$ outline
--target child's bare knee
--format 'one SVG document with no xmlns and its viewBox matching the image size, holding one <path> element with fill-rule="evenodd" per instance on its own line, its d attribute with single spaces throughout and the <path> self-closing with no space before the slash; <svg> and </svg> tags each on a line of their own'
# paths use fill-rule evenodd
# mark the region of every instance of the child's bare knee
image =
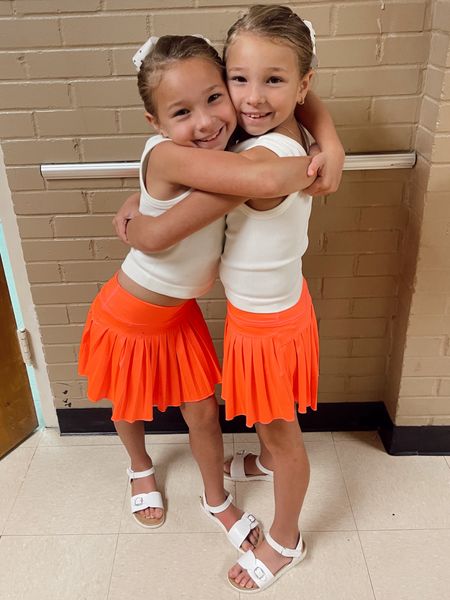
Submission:
<svg viewBox="0 0 450 600">
<path fill-rule="evenodd" d="M 218 427 L 219 420 L 218 417 L 218 407 L 215 398 L 209 398 L 209 399 L 196 403 L 192 403 L 190 406 L 186 405 L 183 410 L 183 416 L 191 432 L 192 431 L 209 431 Z"/>
<path fill-rule="evenodd" d="M 273 456 L 294 451 L 303 445 L 301 431 L 297 424 L 280 420 L 264 425 L 260 424 L 258 428 L 258 433 L 266 447 Z"/>
</svg>

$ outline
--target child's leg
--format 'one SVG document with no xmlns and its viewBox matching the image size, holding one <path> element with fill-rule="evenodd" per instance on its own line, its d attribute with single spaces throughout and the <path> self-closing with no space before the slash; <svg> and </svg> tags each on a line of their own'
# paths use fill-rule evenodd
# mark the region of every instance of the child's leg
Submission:
<svg viewBox="0 0 450 600">
<path fill-rule="evenodd" d="M 287 548 L 295 548 L 299 538 L 298 520 L 309 482 L 310 471 L 309 462 L 304 445 L 300 428 L 297 421 L 289 422 L 281 420 L 276 420 L 266 425 L 260 424 L 258 428 L 259 434 L 273 459 L 275 508 L 274 520 L 269 532 L 276 542 Z M 255 551 L 255 555 L 266 564 L 274 575 L 281 567 L 290 562 L 291 558 L 283 557 L 274 550 L 264 541 Z M 229 572 L 230 578 L 243 587 L 255 587 L 252 581 L 247 574 L 239 565 L 235 565 Z"/>
<path fill-rule="evenodd" d="M 207 503 L 211 506 L 220 506 L 225 500 L 228 494 L 224 490 L 223 468 L 224 456 L 222 433 L 220 427 L 218 415 L 218 405 L 215 397 L 212 396 L 204 400 L 197 402 L 188 402 L 181 406 L 182 414 L 189 428 L 189 436 L 192 453 L 199 467 L 203 481 Z M 226 510 L 215 515 L 228 531 L 244 512 L 232 505 Z M 247 539 L 242 545 L 243 550 L 252 549 L 257 542 L 259 534 L 259 528 L 255 528 L 250 533 Z"/>
<path fill-rule="evenodd" d="M 259 458 L 260 462 L 266 469 L 273 470 L 273 458 L 271 454 L 259 432 L 259 424 L 256 424 L 255 426 L 260 446 Z M 249 453 L 251 454 L 246 455 L 244 459 L 244 470 L 246 475 L 259 475 L 263 474 L 257 465 L 256 462 L 257 455 Z M 224 472 L 230 475 L 230 465 L 232 458 L 228 458 L 224 464 Z"/>
<path fill-rule="evenodd" d="M 134 471 L 144 471 L 152 467 L 152 461 L 145 447 L 144 421 L 136 421 L 132 423 L 125 421 L 115 421 L 114 424 L 121 440 L 126 449 L 131 461 L 131 469 Z M 131 484 L 132 488 L 132 495 L 157 491 L 155 476 L 150 476 L 133 480 Z M 139 512 L 148 518 L 157 519 L 161 518 L 163 511 L 159 508 L 148 508 Z"/>
</svg>

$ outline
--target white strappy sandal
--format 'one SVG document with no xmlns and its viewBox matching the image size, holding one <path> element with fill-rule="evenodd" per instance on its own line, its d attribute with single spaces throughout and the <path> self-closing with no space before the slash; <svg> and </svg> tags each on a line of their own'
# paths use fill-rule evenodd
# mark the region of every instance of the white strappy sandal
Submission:
<svg viewBox="0 0 450 600">
<path fill-rule="evenodd" d="M 266 565 L 256 557 L 253 551 L 249 550 L 238 559 L 238 563 L 248 574 L 258 587 L 248 589 L 240 586 L 233 580 L 228 577 L 228 581 L 233 588 L 244 594 L 257 593 L 267 588 L 288 571 L 302 561 L 308 552 L 300 534 L 299 541 L 295 549 L 286 548 L 277 543 L 267 531 L 265 538 L 268 544 L 277 552 L 283 556 L 288 557 L 292 557 L 292 561 L 283 567 L 274 575 Z"/>
<path fill-rule="evenodd" d="M 273 471 L 268 469 L 261 464 L 259 456 L 256 456 L 256 465 L 263 474 L 251 475 L 245 473 L 245 468 L 244 461 L 246 456 L 252 453 L 243 450 L 236 453 L 232 458 L 230 465 L 230 473 L 224 473 L 224 479 L 236 482 L 261 481 L 266 481 L 273 482 Z"/>
<path fill-rule="evenodd" d="M 131 497 L 131 511 L 136 521 L 142 526 L 146 528 L 157 528 L 164 524 L 165 518 L 164 506 L 161 494 L 159 491 L 151 491 L 153 492 L 138 494 Z M 154 475 L 155 471 L 154 467 L 147 470 L 139 472 L 134 471 L 130 468 L 127 468 L 127 473 L 131 484 L 132 480 L 146 477 Z M 148 518 L 141 514 L 136 514 L 144 510 L 147 508 L 159 508 L 163 510 L 163 515 L 159 518 Z"/>
<path fill-rule="evenodd" d="M 203 493 L 203 497 L 200 499 L 202 508 L 206 515 L 218 526 L 223 530 L 232 545 L 241 552 L 245 552 L 241 547 L 242 544 L 246 539 L 252 530 L 259 526 L 260 528 L 259 542 L 262 536 L 262 526 L 252 514 L 245 512 L 237 522 L 228 531 L 226 528 L 214 515 L 222 512 L 228 508 L 233 501 L 233 497 L 230 492 L 225 502 L 220 505 L 215 507 L 210 506 L 206 500 L 205 493 Z"/>
</svg>

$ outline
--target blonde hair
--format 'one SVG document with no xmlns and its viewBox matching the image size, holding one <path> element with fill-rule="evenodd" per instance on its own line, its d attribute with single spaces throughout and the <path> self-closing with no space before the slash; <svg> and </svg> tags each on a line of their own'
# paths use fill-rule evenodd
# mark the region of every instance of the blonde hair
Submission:
<svg viewBox="0 0 450 600">
<path fill-rule="evenodd" d="M 147 112 L 153 115 L 157 116 L 157 109 L 154 99 L 154 92 L 160 83 L 164 71 L 172 66 L 178 61 L 187 60 L 193 58 L 199 58 L 207 60 L 216 65 L 222 75 L 224 70 L 222 60 L 217 51 L 203 38 L 189 35 L 185 36 L 166 35 L 159 38 L 149 53 L 142 62 L 138 75 L 138 89 L 145 108 Z"/>
<path fill-rule="evenodd" d="M 224 48 L 224 61 L 228 49 L 240 33 L 246 32 L 265 37 L 288 44 L 296 53 L 300 76 L 303 77 L 312 67 L 314 55 L 310 30 L 300 17 L 293 12 L 290 8 L 278 5 L 253 5 L 247 13 L 232 25 L 228 32 Z"/>
</svg>

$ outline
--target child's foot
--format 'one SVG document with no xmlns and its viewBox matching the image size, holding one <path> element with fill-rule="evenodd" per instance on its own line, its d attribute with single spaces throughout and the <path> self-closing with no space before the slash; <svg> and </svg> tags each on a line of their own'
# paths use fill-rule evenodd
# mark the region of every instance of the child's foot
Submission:
<svg viewBox="0 0 450 600">
<path fill-rule="evenodd" d="M 202 506 L 210 517 L 214 520 L 216 520 L 229 532 L 232 528 L 241 518 L 245 514 L 242 510 L 238 508 L 231 503 L 220 512 L 209 512 L 208 508 L 214 508 L 211 506 L 205 506 L 204 500 L 202 500 Z M 248 535 L 242 542 L 239 547 L 243 551 L 254 550 L 257 546 L 260 538 L 261 532 L 259 525 L 257 525 L 250 529 Z M 250 516 L 253 525 L 256 520 L 251 514 Z M 219 507 L 224 501 L 215 503 Z M 228 493 L 226 497 L 229 497 Z"/>
<path fill-rule="evenodd" d="M 154 474 L 145 477 L 133 479 L 131 482 L 131 495 L 134 496 L 138 494 L 149 493 L 149 492 L 158 491 Z M 163 509 L 157 508 L 147 508 L 141 511 L 137 511 L 135 514 L 148 519 L 160 519 L 163 515 Z M 147 469 L 142 468 L 140 469 L 132 469 L 138 471 L 143 471 Z M 147 467 L 148 470 L 153 465 L 151 465 Z"/>
<path fill-rule="evenodd" d="M 229 531 L 234 524 L 241 518 L 244 512 L 232 504 L 229 507 L 220 513 L 216 514 L 215 516 L 225 527 Z M 260 534 L 260 528 L 257 526 L 249 532 L 247 537 L 240 546 L 243 551 L 254 550 L 257 546 Z"/>
<path fill-rule="evenodd" d="M 290 557 L 283 556 L 275 550 L 264 540 L 254 551 L 255 556 L 266 565 L 274 576 L 281 568 L 290 563 L 293 559 Z M 238 587 L 249 589 L 253 589 L 258 587 L 246 570 L 242 568 L 239 564 L 235 564 L 228 572 L 228 576 Z"/>
<path fill-rule="evenodd" d="M 234 481 L 248 481 L 252 479 L 261 480 L 267 479 L 269 481 L 273 481 L 273 473 L 268 469 L 263 470 L 260 468 L 261 464 L 257 455 L 244 451 L 240 451 L 225 461 L 224 466 L 224 473 Z M 232 463 L 234 463 L 233 476 L 231 475 L 232 467 Z"/>
</svg>

